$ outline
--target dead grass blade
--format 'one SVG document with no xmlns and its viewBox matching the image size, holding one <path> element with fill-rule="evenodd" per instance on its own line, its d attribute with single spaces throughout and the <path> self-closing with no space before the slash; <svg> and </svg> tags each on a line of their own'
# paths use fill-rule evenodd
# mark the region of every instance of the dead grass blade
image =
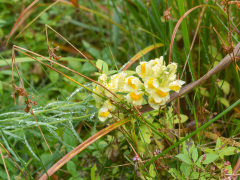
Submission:
<svg viewBox="0 0 240 180">
<path fill-rule="evenodd" d="M 200 7 L 207 6 L 209 5 L 200 5 L 198 6 L 197 6 L 193 8 L 192 8 L 185 13 L 184 14 L 178 21 L 173 31 L 173 32 L 170 44 L 169 53 L 169 64 L 171 61 L 171 56 L 173 44 L 175 37 L 176 34 L 178 29 L 182 22 L 185 17 L 194 10 Z"/>
<path fill-rule="evenodd" d="M 17 39 L 19 36 L 19 34 L 20 36 L 25 29 L 26 29 L 33 23 L 45 12 L 58 3 L 60 1 L 57 1 L 55 2 L 46 8 L 41 12 L 30 22 L 18 33 L 14 39 Z"/>
<path fill-rule="evenodd" d="M 214 67 L 210 70 L 203 76 L 199 79 L 181 88 L 181 89 L 179 92 L 179 93 L 174 92 L 170 94 L 170 100 L 165 103 L 167 104 L 171 102 L 177 98 L 187 93 L 197 86 L 204 82 L 205 81 L 210 77 L 215 74 L 229 66 L 231 64 L 232 60 L 231 56 L 228 54 Z M 154 110 L 149 106 L 151 105 L 147 104 L 145 106 L 144 104 L 141 110 L 142 113 L 148 112 Z M 237 56 L 235 57 L 240 57 L 240 50 L 239 52 L 240 46 L 240 41 L 235 47 L 234 51 L 233 53 Z M 236 60 L 239 60 L 240 58 L 236 58 Z"/>
<path fill-rule="evenodd" d="M 65 38 L 51 27 L 46 24 L 45 27 L 46 31 L 46 35 L 47 41 L 48 50 L 50 50 L 49 46 L 49 42 L 48 37 L 47 28 L 48 28 L 50 29 L 60 37 L 72 47 L 75 49 L 73 50 L 75 50 L 85 58 L 97 69 L 98 69 L 98 71 L 102 73 L 104 72 L 100 69 L 90 60 L 80 51 L 72 44 Z"/>
<path fill-rule="evenodd" d="M 72 79 L 63 73 L 62 73 L 54 68 L 48 65 L 28 54 L 26 54 L 29 53 L 36 56 L 40 57 L 50 62 L 66 69 L 86 79 L 96 84 L 97 84 L 102 87 L 109 92 L 114 96 L 119 99 L 119 97 L 107 88 L 101 84 L 84 75 L 65 66 L 50 59 L 38 54 L 23 48 L 15 45 L 14 44 L 13 49 L 14 49 L 19 52 L 22 53 L 27 56 L 48 67 L 64 76 L 81 86 L 91 92 L 94 93 L 93 91 L 83 85 Z M 100 96 L 102 95 L 96 94 Z M 14 53 L 13 56 L 14 58 Z M 22 51 L 26 51 L 24 52 Z"/>
<path fill-rule="evenodd" d="M 7 40 L 6 47 L 8 43 L 10 38 L 14 33 L 16 30 L 20 25 L 19 21 L 20 22 L 24 22 L 22 21 L 20 21 L 25 14 L 26 13 L 40 0 L 34 0 L 21 14 L 15 23 L 12 29 L 11 30 Z"/>
<path fill-rule="evenodd" d="M 187 59 L 186 59 L 182 73 L 180 79 L 182 79 L 184 72 L 188 62 L 188 60 L 190 56 L 191 51 L 195 42 L 197 34 L 199 30 L 200 25 L 205 11 L 206 9 L 206 5 L 205 8 L 204 6 L 200 15 L 196 30 L 191 44 L 190 51 L 188 53 Z"/>
<path fill-rule="evenodd" d="M 70 0 L 72 3 L 76 8 L 76 12 L 80 11 L 79 10 L 79 7 L 78 0 Z"/>
<path fill-rule="evenodd" d="M 159 43 L 158 43 L 154 45 L 151 45 L 145 48 L 139 52 L 134 56 L 130 59 L 130 61 L 122 70 L 122 71 L 126 70 L 135 62 L 144 55 L 151 51 L 155 49 L 163 46 L 165 44 Z"/>
<path fill-rule="evenodd" d="M 7 174 L 8 180 L 10 180 L 9 174 L 6 166 L 4 158 L 2 152 L 1 148 L 0 147 L 0 152 L 2 160 L 6 174 Z"/>
<path fill-rule="evenodd" d="M 218 137 L 224 144 L 226 144 L 230 146 L 240 147 L 240 143 L 236 141 L 229 138 L 224 138 L 226 137 L 219 136 L 213 133 L 206 131 L 204 132 L 204 136 L 213 140 L 217 141 Z"/>
<path fill-rule="evenodd" d="M 117 23 L 108 17 L 103 14 L 88 8 L 83 6 L 79 5 L 79 9 L 92 13 L 106 20 L 120 28 L 122 31 L 129 35 L 130 34 L 129 31 L 128 31 L 121 25 Z M 58 0 L 61 2 L 65 4 L 71 5 L 71 3 L 67 1 L 63 0 Z"/>
<path fill-rule="evenodd" d="M 53 174 L 65 164 L 71 159 L 86 148 L 90 145 L 97 140 L 110 132 L 115 129 L 130 121 L 130 120 L 128 117 L 127 119 L 123 119 L 109 126 L 104 129 L 103 129 L 85 141 L 78 146 L 62 158 L 50 168 L 47 172 L 50 177 Z M 48 177 L 46 173 L 42 175 L 39 180 L 46 180 Z"/>
</svg>

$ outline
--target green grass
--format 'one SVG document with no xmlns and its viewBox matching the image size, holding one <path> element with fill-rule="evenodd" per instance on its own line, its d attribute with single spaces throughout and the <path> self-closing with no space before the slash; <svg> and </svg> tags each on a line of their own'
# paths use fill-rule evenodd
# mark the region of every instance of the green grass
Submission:
<svg viewBox="0 0 240 180">
<path fill-rule="evenodd" d="M 75 12 L 75 8 L 69 2 L 59 2 L 55 4 L 38 2 L 29 13 L 24 22 L 10 39 L 9 45 L 5 47 L 8 35 L 23 7 L 27 7 L 32 1 L 14 1 L 3 1 L 0 6 L 0 39 L 1 43 L 0 52 L 0 132 L 1 138 L 0 142 L 7 150 L 29 179 L 36 179 L 49 170 L 59 160 L 83 142 L 87 143 L 91 138 L 95 137 L 94 141 L 86 146 L 60 169 L 53 174 L 57 176 L 73 180 L 90 179 L 128 179 L 141 177 L 143 179 L 164 179 L 173 178 L 170 170 L 176 169 L 180 176 L 186 175 L 182 169 L 184 160 L 175 157 L 185 151 L 185 141 L 191 139 L 195 144 L 199 157 L 205 153 L 204 148 L 214 149 L 217 143 L 215 139 L 204 136 L 204 132 L 212 132 L 229 139 L 239 138 L 239 120 L 240 87 L 239 74 L 233 64 L 216 74 L 182 97 L 156 111 L 152 111 L 139 116 L 137 110 L 131 110 L 129 105 L 117 106 L 124 115 L 131 118 L 131 121 L 110 132 L 98 139 L 95 134 L 108 127 L 116 121 L 112 118 L 104 122 L 99 121 L 97 108 L 90 92 L 75 83 L 20 53 L 16 52 L 16 62 L 27 93 L 29 97 L 34 96 L 38 104 L 33 107 L 34 113 L 53 154 L 51 155 L 31 114 L 25 113 L 22 109 L 26 107 L 23 97 L 16 96 L 16 106 L 11 96 L 12 92 L 11 49 L 12 45 L 17 45 L 48 58 L 48 49 L 44 30 L 45 24 L 49 25 L 69 41 L 95 64 L 99 58 L 108 64 L 109 71 L 116 72 L 123 68 L 130 60 L 135 60 L 128 69 L 130 75 L 139 63 L 164 56 L 164 62 L 168 64 L 169 48 L 174 28 L 181 16 L 189 10 L 197 6 L 206 4 L 204 0 L 190 1 L 153 0 L 149 1 L 136 0 L 132 1 L 117 0 L 97 1 L 78 1 L 80 6 L 79 12 Z M 212 68 L 213 63 L 222 59 L 227 54 L 220 50 L 222 42 L 213 30 L 213 26 L 227 45 L 227 37 L 229 32 L 228 15 L 223 11 L 224 6 L 209 0 L 193 47 L 190 53 L 190 47 L 195 33 L 202 8 L 198 8 L 189 14 L 181 23 L 175 37 L 170 61 L 178 63 L 178 75 L 180 79 L 189 51 L 190 54 L 183 78 L 187 84 L 200 78 Z M 52 31 L 48 31 L 49 45 L 54 48 L 53 44 L 58 44 L 60 48 L 55 52 L 57 56 L 63 56 L 58 62 L 96 81 L 99 74 L 92 65 Z M 11 179 L 24 178 L 10 158 L 3 158 L 8 171 L 4 167 L 2 158 L 0 158 L 0 179 L 7 179 L 7 171 Z M 58 70 L 74 80 L 92 90 L 92 83 L 86 79 L 63 68 L 53 65 Z M 231 30 L 239 23 L 238 10 L 234 5 L 229 5 Z M 222 164 L 226 161 L 230 161 L 232 169 L 238 159 L 238 153 L 229 153 L 223 159 L 219 158 L 213 162 Z M 163 13 L 168 7 L 172 7 L 170 12 L 173 19 L 167 22 L 163 17 Z M 216 82 L 219 78 L 230 85 L 229 94 L 224 91 L 227 85 L 218 86 Z M 173 124 L 174 118 L 178 118 L 178 113 L 183 117 L 189 118 L 185 122 Z M 239 35 L 235 31 L 231 35 L 235 46 L 239 41 Z M 222 168 L 217 168 L 213 179 L 223 178 L 220 172 Z M 14 83 L 19 86 L 20 82 L 16 71 L 14 68 Z M 137 153 L 143 162 L 137 163 L 132 160 Z M 152 153 L 159 147 L 162 152 L 156 156 Z M 190 173 L 197 171 L 194 163 L 190 169 Z M 211 162 L 204 171 L 210 173 Z M 3 157 L 7 155 L 6 151 L 2 148 Z M 37 57 L 41 62 L 49 62 Z M 189 125 L 196 123 L 196 128 Z M 201 90 L 206 88 L 206 94 Z M 226 143 L 226 148 L 232 146 Z M 187 145 L 190 149 L 194 146 Z M 178 129 L 183 132 L 178 133 Z"/>
</svg>

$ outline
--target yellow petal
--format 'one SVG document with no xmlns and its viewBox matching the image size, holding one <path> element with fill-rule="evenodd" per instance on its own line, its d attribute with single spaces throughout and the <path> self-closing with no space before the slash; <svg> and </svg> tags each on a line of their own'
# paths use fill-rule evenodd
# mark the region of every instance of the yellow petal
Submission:
<svg viewBox="0 0 240 180">
<path fill-rule="evenodd" d="M 160 91 L 162 90 L 157 90 L 156 93 L 157 94 L 161 97 L 166 97 L 168 93 L 166 92 Z"/>
<path fill-rule="evenodd" d="M 134 89 L 137 89 L 137 86 L 134 84 L 133 84 L 131 80 L 134 79 L 132 77 L 130 78 L 128 78 L 128 85 Z"/>
<path fill-rule="evenodd" d="M 144 75 L 145 75 L 146 71 L 146 67 L 145 69 L 146 63 L 142 63 L 144 64 L 141 64 L 141 74 Z"/>
<path fill-rule="evenodd" d="M 157 102 L 153 99 L 155 98 L 151 98 L 150 101 L 150 103 L 159 104 L 163 103 L 161 102 L 163 101 Z"/>
<path fill-rule="evenodd" d="M 142 95 L 141 94 L 137 95 L 133 92 L 130 92 L 130 96 L 132 100 L 137 101 L 141 99 L 142 97 Z"/>
<path fill-rule="evenodd" d="M 99 116 L 103 117 L 107 117 L 108 116 L 110 112 L 108 111 L 104 112 L 99 113 Z"/>
<path fill-rule="evenodd" d="M 153 81 L 154 79 L 153 78 L 149 78 L 148 82 L 148 86 L 153 89 L 155 89 L 154 84 L 153 86 Z"/>
<path fill-rule="evenodd" d="M 172 90 L 178 91 L 180 88 L 180 86 L 170 86 L 169 88 Z"/>
</svg>

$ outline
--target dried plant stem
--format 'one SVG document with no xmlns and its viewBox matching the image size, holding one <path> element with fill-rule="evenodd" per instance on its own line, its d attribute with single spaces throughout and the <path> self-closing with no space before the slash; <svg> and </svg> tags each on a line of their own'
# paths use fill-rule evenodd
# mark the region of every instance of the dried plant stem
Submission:
<svg viewBox="0 0 240 180">
<path fill-rule="evenodd" d="M 47 28 L 51 29 L 51 30 L 57 34 L 59 36 L 71 46 L 80 54 L 91 63 L 94 67 L 98 69 L 99 72 L 103 73 L 104 72 L 100 69 L 91 61 L 80 51 L 72 44 L 65 38 L 60 34 L 48 25 L 46 23 L 45 26 L 46 31 L 47 45 L 49 50 L 49 46 L 48 37 Z"/>
<path fill-rule="evenodd" d="M 193 39 L 193 40 L 191 44 L 190 51 L 188 53 L 187 59 L 186 59 L 183 70 L 181 76 L 180 80 L 181 78 L 182 80 L 183 74 L 187 65 L 188 59 L 189 61 L 190 54 L 196 39 L 198 31 L 199 31 L 200 23 L 201 25 L 202 18 L 206 9 L 206 6 L 204 6 L 200 15 L 200 16 L 197 26 Z"/>
<path fill-rule="evenodd" d="M 27 179 L 28 179 L 23 172 L 16 162 L 8 151 L 3 145 L 1 142 L 0 145 L 5 151 L 12 160 L 16 166 L 22 174 L 26 180 Z"/>
<path fill-rule="evenodd" d="M 42 58 L 50 62 L 66 69 L 85 78 L 86 79 L 96 84 L 97 84 L 102 87 L 109 92 L 118 99 L 119 99 L 116 95 L 104 86 L 96 81 L 95 81 L 88 77 L 83 75 L 82 74 L 77 72 L 77 71 L 72 70 L 72 69 L 65 66 L 50 59 L 38 54 L 23 48 L 18 46 L 14 45 L 14 49 L 24 54 L 29 57 L 46 66 L 52 69 L 57 72 L 66 77 L 66 75 L 62 73 L 59 71 L 58 71 L 54 68 L 48 65 L 37 59 L 26 53 L 24 53 L 26 52 L 27 52 Z M 93 91 L 82 85 L 81 86 L 90 91 L 94 93 L 95 94 L 97 94 L 93 92 Z M 75 80 L 71 79 L 72 80 L 75 82 L 76 82 Z M 81 84 L 79 83 L 78 83 L 79 85 Z M 18 49 L 22 49 L 20 50 Z M 23 50 L 22 52 L 21 50 L 22 50 Z M 99 95 L 98 93 L 97 95 Z M 24 52 L 23 51 L 26 51 Z"/>
<path fill-rule="evenodd" d="M 216 135 L 216 134 L 206 131 L 204 132 L 204 136 L 211 139 L 216 141 L 219 137 L 220 139 L 223 143 L 230 145 L 231 146 L 233 146 L 240 147 L 240 143 L 235 141 L 236 140 L 231 140 L 231 139 Z"/>
<path fill-rule="evenodd" d="M 13 51 L 12 67 L 12 78 L 13 88 L 13 92 L 15 92 L 14 79 L 13 76 L 13 67 L 14 65 L 16 69 L 19 77 L 20 81 L 21 84 L 23 89 L 24 89 L 24 85 L 23 83 L 19 72 L 17 66 L 15 59 L 15 55 L 14 50 L 16 50 L 18 49 L 14 49 L 16 48 L 14 46 Z M 35 121 L 42 136 L 51 154 L 52 154 L 52 152 L 48 144 L 42 131 L 34 114 L 31 104 L 28 100 L 28 96 L 26 96 L 27 100 L 26 103 L 29 108 L 30 106 L 31 112 L 31 113 L 33 116 Z M 15 93 L 14 94 L 14 102 L 15 100 Z M 16 105 L 16 102 L 15 103 Z"/>
<path fill-rule="evenodd" d="M 5 169 L 6 175 L 7 173 L 8 180 L 10 180 L 10 177 L 6 166 L 4 158 L 2 152 L 1 148 L 0 147 L 0 152 L 3 163 Z"/>
</svg>

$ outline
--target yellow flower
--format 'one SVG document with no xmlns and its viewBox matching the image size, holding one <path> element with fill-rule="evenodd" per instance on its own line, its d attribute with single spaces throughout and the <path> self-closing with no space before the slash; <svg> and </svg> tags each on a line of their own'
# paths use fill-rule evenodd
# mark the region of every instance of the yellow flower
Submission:
<svg viewBox="0 0 240 180">
<path fill-rule="evenodd" d="M 172 63 L 168 65 L 167 68 L 167 72 L 169 73 L 168 76 L 168 80 L 170 81 L 174 81 L 176 79 L 177 65 L 176 63 Z"/>
<path fill-rule="evenodd" d="M 147 78 L 144 82 L 145 89 L 147 93 L 151 93 L 155 92 L 158 87 L 159 87 L 159 83 L 157 79 L 155 78 L 149 77 L 151 78 Z"/>
<path fill-rule="evenodd" d="M 164 105 L 166 101 L 166 99 L 162 98 L 154 98 L 154 96 L 153 95 L 149 95 L 148 100 L 149 105 L 154 109 L 159 109 L 161 105 Z"/>
<path fill-rule="evenodd" d="M 116 74 L 112 76 L 111 75 L 111 79 L 110 81 L 111 85 L 114 90 L 115 94 L 117 92 L 121 92 L 124 91 L 124 88 L 123 88 L 126 75 L 128 75 L 124 72 L 119 72 L 121 73 Z"/>
<path fill-rule="evenodd" d="M 152 73 L 151 67 L 152 69 L 152 63 L 146 62 L 140 62 L 140 65 L 136 67 L 136 71 L 137 73 L 143 80 L 147 78 L 147 77 L 151 77 Z"/>
<path fill-rule="evenodd" d="M 169 91 L 167 90 L 163 90 L 165 89 L 158 88 L 155 93 L 159 96 L 159 97 L 164 98 L 167 96 L 168 96 L 169 92 L 168 94 Z"/>
<path fill-rule="evenodd" d="M 107 84 L 107 75 L 105 74 L 101 74 L 98 79 L 98 82 L 104 86 Z"/>
<path fill-rule="evenodd" d="M 160 106 L 160 105 L 164 105 L 167 100 L 168 102 L 169 98 L 170 100 L 169 89 L 165 88 L 161 88 L 159 87 L 155 92 L 150 94 L 148 99 L 149 101 L 150 106 L 154 108 L 154 109 L 158 109 Z"/>
<path fill-rule="evenodd" d="M 166 71 L 167 67 L 166 69 L 166 66 L 157 64 L 152 67 L 152 71 L 153 77 L 158 78 L 164 79 L 167 77 L 164 77 L 164 75 Z"/>
<path fill-rule="evenodd" d="M 128 103 L 132 103 L 134 105 L 141 105 L 143 101 L 143 92 L 139 91 L 131 91 L 130 93 L 126 95 L 126 99 Z"/>
<path fill-rule="evenodd" d="M 109 83 L 105 86 L 109 91 L 105 90 L 105 95 L 110 98 L 115 99 L 116 98 L 112 93 L 116 94 L 117 90 L 118 92 L 118 87 L 115 85 L 117 84 Z M 113 93 L 108 92 L 110 91 Z"/>
<path fill-rule="evenodd" d="M 138 78 L 134 76 L 129 76 L 129 77 L 125 79 L 125 82 L 124 87 L 125 91 L 132 91 L 137 90 L 141 88 L 142 88 L 143 84 L 139 79 L 140 78 Z"/>
<path fill-rule="evenodd" d="M 112 117 L 112 116 L 109 110 L 107 109 L 109 108 L 103 107 L 99 110 L 98 116 L 100 120 L 101 121 L 105 121 L 107 119 Z"/>
<path fill-rule="evenodd" d="M 96 94 L 102 95 L 103 94 L 104 94 L 105 89 L 99 85 L 96 85 L 95 89 L 93 89 L 93 93 L 94 92 L 97 94 L 92 93 L 94 94 L 92 95 L 95 100 L 96 104 L 96 107 L 99 108 L 101 106 L 102 98 Z"/>
<path fill-rule="evenodd" d="M 163 60 L 163 56 L 160 56 L 160 58 L 156 58 L 152 61 L 154 61 L 154 65 L 158 65 L 161 66 L 165 65 L 164 61 Z"/>
<path fill-rule="evenodd" d="M 169 84 L 169 89 L 174 91 L 179 92 L 180 90 L 180 89 L 185 82 L 181 80 L 176 80 L 172 82 Z"/>
<path fill-rule="evenodd" d="M 108 109 L 110 111 L 114 111 L 115 110 L 115 106 L 111 104 L 112 103 L 108 100 L 106 100 L 103 105 L 103 107 Z"/>
</svg>

